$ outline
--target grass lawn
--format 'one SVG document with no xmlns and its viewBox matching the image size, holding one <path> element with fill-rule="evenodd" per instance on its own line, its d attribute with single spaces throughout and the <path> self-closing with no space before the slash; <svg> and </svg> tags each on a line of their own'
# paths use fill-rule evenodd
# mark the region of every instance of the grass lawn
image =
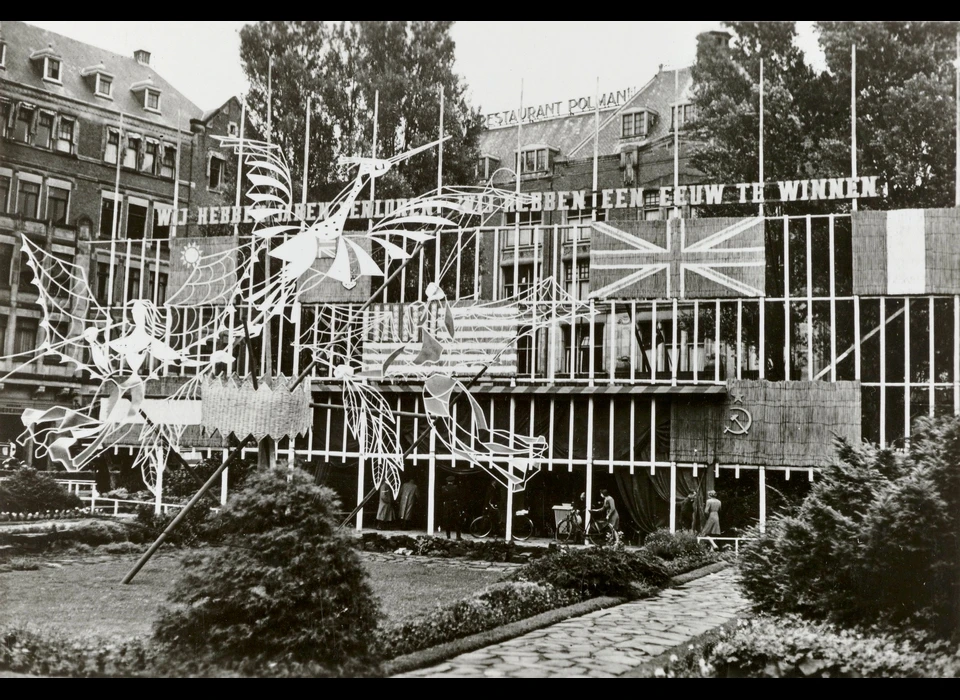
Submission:
<svg viewBox="0 0 960 700">
<path fill-rule="evenodd" d="M 0 571 L 0 626 L 20 625 L 60 631 L 69 636 L 100 636 L 124 638 L 150 635 L 157 609 L 179 575 L 182 550 L 171 549 L 159 551 L 141 570 L 129 585 L 120 583 L 140 557 L 134 554 L 103 554 L 34 556 L 29 559 L 41 565 L 37 571 Z M 392 622 L 412 618 L 429 611 L 438 605 L 458 600 L 498 580 L 500 572 L 466 569 L 444 565 L 425 566 L 422 559 L 411 558 L 397 561 L 364 560 L 373 590 L 381 602 L 385 621 Z"/>
</svg>

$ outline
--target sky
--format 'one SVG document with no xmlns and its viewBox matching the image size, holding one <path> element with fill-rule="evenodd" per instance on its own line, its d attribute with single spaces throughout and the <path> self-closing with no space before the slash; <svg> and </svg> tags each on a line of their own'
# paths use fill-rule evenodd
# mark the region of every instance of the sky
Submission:
<svg viewBox="0 0 960 700">
<path fill-rule="evenodd" d="M 661 64 L 667 69 L 693 64 L 698 32 L 721 29 L 720 21 L 460 21 L 451 32 L 456 45 L 455 70 L 466 80 L 469 102 L 486 113 L 515 109 L 520 104 L 522 88 L 524 105 L 528 106 L 585 96 L 602 93 L 640 87 L 655 75 Z M 130 57 L 136 49 L 150 50 L 152 67 L 202 110 L 218 107 L 231 96 L 244 93 L 248 87 L 239 60 L 239 30 L 247 21 L 35 21 L 27 23 Z M 798 22 L 802 48 L 817 62 L 817 44 L 809 22 Z"/>
</svg>

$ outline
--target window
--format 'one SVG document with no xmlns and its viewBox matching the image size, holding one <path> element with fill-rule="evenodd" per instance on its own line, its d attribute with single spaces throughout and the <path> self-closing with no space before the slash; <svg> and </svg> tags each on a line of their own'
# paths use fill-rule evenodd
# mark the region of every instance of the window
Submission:
<svg viewBox="0 0 960 700">
<path fill-rule="evenodd" d="M 17 318 L 16 325 L 14 353 L 18 354 L 23 353 L 28 353 L 36 349 L 37 341 L 38 323 L 37 319 L 27 318 Z"/>
<path fill-rule="evenodd" d="M 643 198 L 643 208 L 644 206 L 643 217 L 644 220 L 658 220 L 662 218 L 661 215 L 659 199 L 659 193 L 655 191 L 653 192 L 645 192 Z"/>
<path fill-rule="evenodd" d="M 21 105 L 18 110 L 17 117 L 14 127 L 12 137 L 16 141 L 27 142 L 28 140 L 35 113 L 35 109 L 29 106 Z"/>
<path fill-rule="evenodd" d="M 112 85 L 113 79 L 98 73 L 96 79 L 95 94 L 104 97 L 111 97 L 112 91 Z"/>
<path fill-rule="evenodd" d="M 567 223 L 571 225 L 563 231 L 563 242 L 572 242 L 575 237 L 578 242 L 583 241 L 590 241 L 592 230 L 589 224 L 593 220 L 593 206 L 578 210 L 566 212 L 566 217 Z M 596 221 L 607 221 L 607 210 L 600 207 L 597 211 Z"/>
<path fill-rule="evenodd" d="M 156 293 L 156 304 L 162 304 L 165 302 L 167 282 L 168 277 L 166 273 L 160 273 L 158 277 L 155 272 L 151 270 L 148 274 L 148 283 L 147 287 L 144 291 L 144 295 L 152 299 L 155 291 Z M 157 288 L 154 287 L 155 279 L 157 280 Z"/>
<path fill-rule="evenodd" d="M 489 179 L 496 170 L 499 163 L 498 159 L 488 156 L 484 156 L 479 158 L 477 166 L 477 175 L 479 179 Z"/>
<path fill-rule="evenodd" d="M 157 150 L 159 144 L 155 141 L 148 139 L 145 143 L 144 157 L 140 168 L 142 172 L 153 173 L 156 161 Z"/>
<path fill-rule="evenodd" d="M 155 204 L 153 212 L 154 216 L 153 221 L 153 225 L 152 238 L 157 239 L 168 239 L 170 234 L 170 223 L 172 216 L 172 208 L 159 207 Z"/>
<path fill-rule="evenodd" d="M 209 163 L 209 189 L 216 189 L 220 187 L 222 183 L 224 164 L 224 160 L 216 156 L 211 156 Z"/>
<path fill-rule="evenodd" d="M 141 274 L 140 269 L 131 266 L 128 271 L 127 286 L 127 293 L 126 300 L 129 301 L 129 300 L 141 298 L 140 284 Z"/>
<path fill-rule="evenodd" d="M 6 243 L 0 243 L 0 288 L 5 288 L 10 287 L 12 267 L 12 260 L 14 252 L 14 245 Z M 0 352 L 2 352 L 2 345 L 0 345 Z"/>
<path fill-rule="evenodd" d="M 0 135 L 6 138 L 9 134 L 9 121 L 12 115 L 12 104 L 8 101 L 4 100 L 0 100 Z"/>
<path fill-rule="evenodd" d="M 127 217 L 127 238 L 140 240 L 145 237 L 147 214 L 147 206 L 129 203 Z"/>
<path fill-rule="evenodd" d="M 53 132 L 54 115 L 48 112 L 41 111 L 39 115 L 38 125 L 34 141 L 34 145 L 44 148 L 50 148 Z"/>
<path fill-rule="evenodd" d="M 519 229 L 508 228 L 504 230 L 501 238 L 503 248 L 512 248 L 516 245 L 522 246 L 532 246 L 534 242 L 534 231 L 536 231 L 536 245 L 541 249 L 543 245 L 543 228 L 532 228 L 542 225 L 543 216 L 542 212 L 519 212 Z M 518 212 L 509 212 L 504 215 L 505 226 L 510 227 L 517 224 Z M 519 233 L 519 243 L 515 243 L 517 233 Z"/>
<path fill-rule="evenodd" d="M 160 112 L 160 93 L 154 90 L 146 89 L 145 91 L 145 109 L 156 112 Z"/>
<path fill-rule="evenodd" d="M 139 136 L 131 135 L 128 136 L 122 165 L 126 168 L 136 169 L 141 144 L 141 140 Z"/>
<path fill-rule="evenodd" d="M 692 104 L 679 105 L 680 111 L 680 122 L 679 126 L 682 127 L 691 122 L 696 118 L 696 107 Z M 677 122 L 678 106 L 673 106 L 671 113 L 671 132 L 675 130 Z"/>
<path fill-rule="evenodd" d="M 57 59 L 48 56 L 45 58 L 44 79 L 50 81 L 61 83 L 61 61 Z"/>
<path fill-rule="evenodd" d="M 589 291 L 589 275 L 590 265 L 589 260 L 583 261 L 578 259 L 576 268 L 577 274 L 576 284 L 572 278 L 573 268 L 572 262 L 564 262 L 564 272 L 565 288 L 568 294 L 582 300 L 587 298 Z"/>
<path fill-rule="evenodd" d="M 113 200 L 105 197 L 102 199 L 100 219 L 100 238 L 111 238 L 112 236 L 114 214 L 115 212 L 115 204 Z M 117 230 L 119 235 L 120 223 L 118 220 L 117 225 Z"/>
<path fill-rule="evenodd" d="M 162 159 L 160 169 L 160 176 L 166 178 L 174 179 L 175 173 L 177 150 L 175 146 L 164 144 Z"/>
<path fill-rule="evenodd" d="M 228 122 L 227 129 L 227 135 L 233 137 L 238 136 L 238 126 L 236 122 Z"/>
<path fill-rule="evenodd" d="M 545 172 L 549 167 L 549 156 L 547 147 L 523 151 L 520 155 L 519 161 L 519 169 L 520 173 Z"/>
<path fill-rule="evenodd" d="M 61 116 L 57 132 L 56 150 L 65 153 L 72 153 L 75 134 L 76 132 L 76 123 L 74 119 Z"/>
<path fill-rule="evenodd" d="M 38 218 L 38 209 L 40 189 L 40 184 L 35 182 L 21 180 L 19 184 L 17 206 L 17 213 L 29 218 Z"/>
<path fill-rule="evenodd" d="M 519 264 L 516 269 L 518 284 L 514 285 L 514 275 L 515 269 L 513 265 L 508 265 L 502 268 L 502 273 L 504 292 L 504 296 L 507 297 L 526 292 L 532 289 L 534 274 L 534 264 Z"/>
<path fill-rule="evenodd" d="M 33 285 L 35 274 L 33 269 L 29 264 L 29 259 L 25 250 L 21 248 L 19 259 L 19 274 L 18 289 L 21 294 L 28 292 L 36 293 L 36 289 Z"/>
<path fill-rule="evenodd" d="M 621 138 L 629 138 L 646 137 L 649 130 L 650 122 L 649 113 L 645 110 L 635 112 L 622 115 L 622 125 Z"/>
<path fill-rule="evenodd" d="M 102 305 L 106 305 L 108 301 L 108 296 L 107 292 L 110 279 L 110 265 L 107 263 L 97 263 L 96 296 L 96 300 Z"/>
<path fill-rule="evenodd" d="M 107 140 L 104 155 L 104 162 L 116 164 L 119 145 L 119 132 L 111 129 L 108 132 Z"/>
<path fill-rule="evenodd" d="M 67 225 L 69 199 L 70 193 L 68 189 L 52 186 L 48 186 L 47 212 L 46 217 L 55 224 L 62 225 Z"/>
<path fill-rule="evenodd" d="M 9 210 L 9 196 L 11 185 L 11 177 L 0 175 L 0 213 L 7 213 Z"/>
</svg>

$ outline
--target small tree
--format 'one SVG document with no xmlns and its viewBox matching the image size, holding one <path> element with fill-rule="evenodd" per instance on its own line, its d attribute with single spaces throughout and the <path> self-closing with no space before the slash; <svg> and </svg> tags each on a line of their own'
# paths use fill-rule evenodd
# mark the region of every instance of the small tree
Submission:
<svg viewBox="0 0 960 700">
<path fill-rule="evenodd" d="M 741 571 L 745 590 L 759 608 L 772 613 L 794 613 L 844 624 L 890 623 L 926 629 L 942 636 L 957 635 L 960 620 L 960 512 L 960 417 L 917 420 L 909 451 L 904 456 L 869 445 L 854 447 L 840 442 L 838 463 L 824 469 L 821 478 L 798 508 L 771 521 L 762 535 L 742 552 Z"/>
<path fill-rule="evenodd" d="M 31 467 L 23 466 L 0 484 L 0 511 L 29 513 L 71 509 L 82 507 L 82 502 L 75 494 L 71 494 L 48 473 L 38 471 Z"/>
<path fill-rule="evenodd" d="M 156 624 L 154 636 L 175 658 L 190 665 L 196 662 L 243 673 L 335 676 L 371 674 L 378 669 L 374 638 L 379 609 L 349 535 L 338 531 L 334 513 L 340 506 L 331 490 L 316 485 L 304 471 L 276 469 L 253 473 L 221 512 L 225 546 L 222 550 L 186 560 L 187 572 L 176 584 Z"/>
</svg>

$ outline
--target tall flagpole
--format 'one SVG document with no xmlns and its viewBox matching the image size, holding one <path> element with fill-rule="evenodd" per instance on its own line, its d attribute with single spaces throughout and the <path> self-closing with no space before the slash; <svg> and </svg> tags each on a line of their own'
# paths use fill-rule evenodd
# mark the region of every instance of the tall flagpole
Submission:
<svg viewBox="0 0 960 700">
<path fill-rule="evenodd" d="M 593 220 L 596 221 L 597 202 L 596 200 L 598 188 L 598 169 L 599 147 L 599 75 L 596 80 L 595 97 L 595 128 L 594 143 L 593 166 L 593 174 L 592 187 L 594 200 L 593 205 Z"/>
<path fill-rule="evenodd" d="M 955 176 L 956 184 L 955 205 L 960 207 L 960 32 L 958 32 L 957 37 L 956 79 L 957 103 L 956 130 L 956 167 Z"/>
<path fill-rule="evenodd" d="M 272 66 L 273 60 L 271 54 L 268 58 L 268 75 L 267 98 L 267 143 L 272 144 Z"/>
<path fill-rule="evenodd" d="M 311 97 L 308 94 L 306 109 L 306 135 L 304 147 L 303 173 L 302 184 L 302 198 L 301 202 L 305 212 L 307 200 L 308 174 L 309 146 L 310 136 Z M 305 221 L 301 223 L 305 226 Z"/>
<path fill-rule="evenodd" d="M 856 45 L 852 43 L 851 50 L 851 178 L 857 178 L 857 145 L 856 122 Z M 857 199 L 853 198 L 851 204 L 852 211 L 857 211 Z"/>
<path fill-rule="evenodd" d="M 376 159 L 377 155 L 378 106 L 379 98 L 379 92 L 377 89 L 375 93 L 374 118 L 372 144 L 372 158 Z M 370 191 L 371 201 L 375 201 L 375 178 L 371 177 Z"/>
<path fill-rule="evenodd" d="M 241 203 L 242 178 L 243 158 L 243 148 L 244 136 L 245 114 L 246 106 L 245 99 L 241 98 L 241 118 L 239 132 L 240 141 L 238 151 L 237 183 L 236 188 L 236 206 L 239 210 Z M 234 236 L 239 238 L 239 222 L 234 225 Z M 242 215 L 238 218 L 242 221 L 244 217 Z M 179 137 L 179 127 L 178 129 L 178 139 Z"/>
<path fill-rule="evenodd" d="M 444 123 L 444 94 L 442 82 L 438 87 L 439 93 L 439 103 L 440 107 L 439 120 L 439 136 L 440 142 L 438 145 L 438 164 L 437 187 L 437 193 L 439 196 L 442 192 L 443 149 Z"/>
<path fill-rule="evenodd" d="M 764 81 L 763 60 L 761 57 L 760 62 L 759 93 L 759 180 L 762 193 L 764 182 L 764 153 L 763 149 L 764 135 L 764 106 L 763 102 L 764 90 Z M 763 217 L 763 202 L 758 205 L 759 209 L 759 215 Z"/>
<path fill-rule="evenodd" d="M 680 215 L 676 204 L 676 195 L 679 185 L 679 134 L 681 114 L 681 109 L 679 89 L 679 84 L 678 69 L 674 68 L 675 84 L 674 107 L 674 210 L 678 219 Z"/>
<path fill-rule="evenodd" d="M 267 379 L 272 377 L 272 324 L 268 316 L 261 331 L 261 362 Z M 276 443 L 271 436 L 265 436 L 258 442 L 258 468 L 276 468 Z M 268 58 L 267 122 L 267 141 L 268 145 L 272 144 L 272 54 Z M 270 257 L 268 248 L 264 255 L 264 279 L 265 285 L 269 286 L 270 280 Z M 251 368 L 252 372 L 256 373 L 256 368 Z"/>
</svg>

